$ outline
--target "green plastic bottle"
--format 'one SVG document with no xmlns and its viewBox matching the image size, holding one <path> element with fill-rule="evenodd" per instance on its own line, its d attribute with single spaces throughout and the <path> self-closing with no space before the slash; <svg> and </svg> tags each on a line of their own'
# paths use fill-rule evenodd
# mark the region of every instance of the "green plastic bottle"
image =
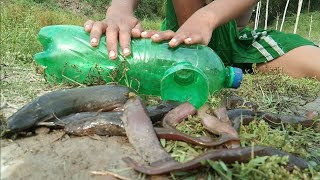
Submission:
<svg viewBox="0 0 320 180">
<path fill-rule="evenodd" d="M 118 59 L 114 60 L 109 59 L 107 53 L 105 37 L 101 37 L 100 45 L 97 47 L 92 47 L 89 42 L 89 33 L 85 32 L 83 27 L 68 25 L 56 25 L 42 28 L 39 33 L 38 38 L 46 51 L 37 53 L 34 58 L 36 62 L 45 68 L 46 78 L 51 82 L 57 82 L 68 81 L 87 84 L 118 82 L 134 89 L 140 94 L 155 95 L 160 96 L 164 100 L 188 101 L 197 108 L 201 107 L 208 99 L 209 94 L 215 93 L 224 88 L 238 88 L 242 79 L 242 73 L 241 69 L 230 67 L 225 67 L 221 60 L 214 51 L 207 47 L 202 45 L 194 45 L 190 46 L 182 45 L 176 48 L 169 48 L 168 42 L 158 43 L 154 43 L 149 39 L 133 39 L 131 45 L 131 55 L 127 57 L 122 56 L 119 48 Z"/>
</svg>

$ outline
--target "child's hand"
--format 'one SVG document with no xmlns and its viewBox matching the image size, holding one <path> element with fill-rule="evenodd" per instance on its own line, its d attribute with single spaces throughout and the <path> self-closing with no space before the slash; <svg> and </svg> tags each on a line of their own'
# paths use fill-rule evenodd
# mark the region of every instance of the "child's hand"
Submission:
<svg viewBox="0 0 320 180">
<path fill-rule="evenodd" d="M 171 47 L 175 47 L 182 43 L 189 44 L 200 44 L 207 45 L 210 41 L 212 35 L 213 29 L 211 23 L 214 20 L 208 18 L 204 9 L 201 9 L 196 12 L 179 28 L 177 32 L 174 32 L 170 30 L 156 33 L 150 37 L 155 42 L 159 42 L 165 40 L 170 40 L 169 44 Z"/>
<path fill-rule="evenodd" d="M 106 40 L 109 58 L 113 60 L 117 58 L 118 54 L 117 55 L 118 39 L 119 39 L 120 46 L 122 50 L 124 55 L 127 56 L 131 54 L 130 49 L 131 37 L 140 37 L 143 28 L 141 24 L 138 19 L 134 17 L 131 13 L 126 13 L 125 11 L 121 11 L 121 9 L 116 9 L 113 11 L 110 6 L 107 12 L 107 18 L 101 21 L 96 21 L 88 20 L 84 25 L 85 30 L 90 33 L 90 42 L 92 46 L 98 46 L 100 38 L 102 33 L 106 33 Z"/>
</svg>

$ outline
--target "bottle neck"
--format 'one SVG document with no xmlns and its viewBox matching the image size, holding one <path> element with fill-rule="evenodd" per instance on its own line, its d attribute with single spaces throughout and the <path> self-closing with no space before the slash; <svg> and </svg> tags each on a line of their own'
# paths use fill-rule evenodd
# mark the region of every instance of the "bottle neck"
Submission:
<svg viewBox="0 0 320 180">
<path fill-rule="evenodd" d="M 234 68 L 232 67 L 226 67 L 226 79 L 225 84 L 227 88 L 232 88 L 233 86 L 234 79 L 235 77 Z"/>
<path fill-rule="evenodd" d="M 230 66 L 226 68 L 226 82 L 225 86 L 228 88 L 235 88 L 235 89 L 240 87 L 242 79 L 243 79 L 243 72 L 240 68 L 232 67 L 231 68 Z"/>
</svg>

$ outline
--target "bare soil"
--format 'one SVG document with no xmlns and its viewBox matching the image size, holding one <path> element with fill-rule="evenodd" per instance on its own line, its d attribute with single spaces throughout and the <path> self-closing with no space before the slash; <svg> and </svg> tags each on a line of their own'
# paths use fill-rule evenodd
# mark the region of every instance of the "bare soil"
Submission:
<svg viewBox="0 0 320 180">
<path fill-rule="evenodd" d="M 129 156 L 141 162 L 140 158 L 129 143 L 126 137 L 116 137 L 118 136 L 108 137 L 100 136 L 92 138 L 93 137 L 70 137 L 61 130 L 57 130 L 47 133 L 47 130 L 43 130 L 39 134 L 32 136 L 12 141 L 7 139 L 1 140 L 1 179 L 80 179 L 106 179 L 108 176 L 95 175 L 90 172 L 93 171 L 111 171 L 129 179 L 139 179 L 139 174 L 127 167 L 125 163 L 122 160 L 123 157 Z"/>
</svg>

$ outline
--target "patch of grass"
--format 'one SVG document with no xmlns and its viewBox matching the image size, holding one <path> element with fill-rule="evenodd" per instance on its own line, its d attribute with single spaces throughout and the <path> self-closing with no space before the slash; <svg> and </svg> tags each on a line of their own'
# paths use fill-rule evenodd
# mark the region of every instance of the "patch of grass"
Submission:
<svg viewBox="0 0 320 180">
<path fill-rule="evenodd" d="M 179 162 L 186 162 L 191 160 L 195 157 L 199 155 L 206 150 L 205 149 L 205 148 L 198 146 L 194 146 L 184 142 L 178 141 L 166 141 L 164 138 L 163 140 L 162 138 L 161 143 L 165 148 L 166 151 L 170 153 L 173 158 Z"/>
<path fill-rule="evenodd" d="M 71 13 L 52 8 L 52 9 L 40 5 L 36 6 L 34 2 L 30 0 L 25 1 L 9 1 L 1 2 L 1 46 L 0 53 L 2 57 L 6 53 L 20 53 L 26 56 L 31 57 L 42 49 L 40 44 L 37 39 L 37 34 L 41 27 L 58 24 L 68 24 L 83 25 L 84 19 Z M 32 58 L 26 58 L 26 63 L 30 63 L 32 60 Z M 3 58 L 2 61 L 6 61 Z"/>
<path fill-rule="evenodd" d="M 290 77 L 280 72 L 275 71 L 267 74 L 263 73 L 256 73 L 253 75 L 248 74 L 244 76 L 244 79 L 240 87 L 236 93 L 247 101 L 251 101 L 257 103 L 260 110 L 268 112 L 280 113 L 289 114 L 295 114 L 294 110 L 291 110 L 292 106 L 303 105 L 308 101 L 313 101 L 318 95 L 320 91 L 320 82 L 314 79 L 309 79 L 303 78 L 299 79 Z"/>
<path fill-rule="evenodd" d="M 318 161 L 317 163 L 320 163 L 320 146 L 318 142 L 320 142 L 320 135 L 318 127 L 308 128 L 304 128 L 300 126 L 294 127 L 289 125 L 276 128 L 271 128 L 265 121 L 261 120 L 257 120 L 252 122 L 247 126 L 241 126 L 240 133 L 241 142 L 241 146 L 249 146 L 253 143 L 259 145 L 271 146 L 284 151 L 295 154 L 308 159 Z M 318 153 L 318 158 L 313 155 L 317 156 Z"/>
<path fill-rule="evenodd" d="M 272 157 L 258 157 L 253 159 L 249 162 L 245 164 L 242 163 L 240 164 L 237 163 L 232 165 L 232 168 L 233 176 L 240 179 L 309 179 L 313 177 L 318 176 L 316 172 L 310 166 L 310 168 L 306 170 L 302 170 L 295 168 L 292 172 L 288 171 L 285 167 L 288 161 L 288 157 L 284 156 L 286 157 L 270 156 Z"/>
<path fill-rule="evenodd" d="M 1 43 L 0 55 L 1 69 L 1 92 L 8 103 L 14 109 L 20 108 L 24 104 L 45 91 L 52 88 L 46 84 L 43 78 L 35 72 L 36 69 L 33 63 L 33 55 L 43 49 L 37 39 L 37 34 L 41 27 L 56 24 L 82 24 L 83 20 L 69 12 L 62 11 L 54 7 L 48 8 L 44 5 L 36 5 L 36 3 L 30 0 L 20 1 L 1 1 L 1 23 L 0 21 L 1 31 L 0 35 Z"/>
<path fill-rule="evenodd" d="M 182 122 L 177 125 L 176 129 L 182 132 L 193 136 L 198 137 L 206 135 L 207 136 L 208 134 L 202 125 L 201 120 L 198 116 L 190 116 Z"/>
<path fill-rule="evenodd" d="M 160 30 L 162 20 L 160 19 L 148 20 L 150 19 L 143 19 L 141 22 L 143 27 L 144 27 L 145 30 Z"/>
</svg>

